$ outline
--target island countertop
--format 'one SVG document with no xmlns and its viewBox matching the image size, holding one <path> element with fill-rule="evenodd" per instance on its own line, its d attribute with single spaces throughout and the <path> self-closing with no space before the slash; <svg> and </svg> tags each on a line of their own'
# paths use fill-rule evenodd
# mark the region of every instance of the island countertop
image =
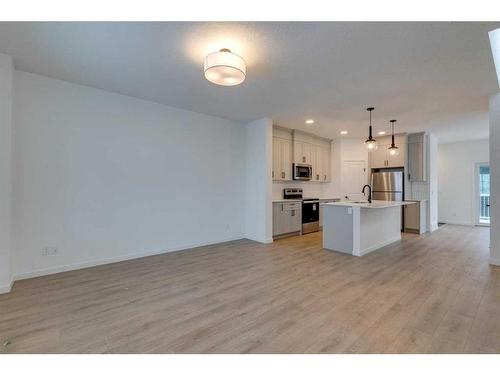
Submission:
<svg viewBox="0 0 500 375">
<path fill-rule="evenodd" d="M 321 204 L 324 206 L 335 206 L 354 207 L 374 209 L 387 208 L 402 206 L 412 204 L 416 204 L 416 201 L 388 201 L 374 200 L 370 203 L 367 201 L 346 201 L 326 203 Z"/>
</svg>

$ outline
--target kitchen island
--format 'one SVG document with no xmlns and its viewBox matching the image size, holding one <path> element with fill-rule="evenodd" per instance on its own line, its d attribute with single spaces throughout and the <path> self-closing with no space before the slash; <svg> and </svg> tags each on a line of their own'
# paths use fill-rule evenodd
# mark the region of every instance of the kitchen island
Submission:
<svg viewBox="0 0 500 375">
<path fill-rule="evenodd" d="M 371 202 L 356 202 L 348 201 L 328 203 L 323 204 L 323 248 L 341 252 L 356 256 L 361 256 L 401 239 L 401 207 L 416 202 L 381 201 L 375 200 Z"/>
</svg>

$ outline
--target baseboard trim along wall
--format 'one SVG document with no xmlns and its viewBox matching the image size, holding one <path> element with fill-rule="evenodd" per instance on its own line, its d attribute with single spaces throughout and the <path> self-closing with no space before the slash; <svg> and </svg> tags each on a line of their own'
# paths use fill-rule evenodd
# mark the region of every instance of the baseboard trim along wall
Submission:
<svg viewBox="0 0 500 375">
<path fill-rule="evenodd" d="M 179 247 L 168 249 L 154 250 L 145 252 L 130 254 L 92 261 L 47 268 L 30 272 L 21 273 L 14 276 L 14 281 L 21 280 L 53 274 L 70 271 L 114 263 L 151 256 L 186 250 L 195 249 L 200 247 L 218 244 L 244 239 L 241 235 L 237 237 L 232 237 L 214 241 L 192 244 L 193 245 Z"/>
<path fill-rule="evenodd" d="M 10 284 L 2 285 L 0 285 L 0 294 L 2 294 L 9 293 L 11 290 L 14 283 L 14 280 L 11 280 Z"/>
<path fill-rule="evenodd" d="M 243 237 L 246 239 L 257 242 L 265 244 L 273 243 L 273 238 L 259 238 L 247 235 L 247 236 Z"/>
<path fill-rule="evenodd" d="M 500 266 L 500 259 L 490 258 L 489 261 L 490 264 L 496 266 Z"/>
<path fill-rule="evenodd" d="M 391 244 L 397 242 L 401 240 L 401 236 L 399 236 L 379 243 L 368 248 L 363 249 L 358 252 L 360 253 L 354 253 L 351 255 L 356 256 L 362 256 L 374 251 L 380 248 Z"/>
<path fill-rule="evenodd" d="M 453 225 L 468 226 L 470 227 L 475 226 L 472 222 L 466 222 L 454 221 L 440 220 L 439 222 L 441 223 Z M 437 227 L 436 228 L 437 230 Z"/>
<path fill-rule="evenodd" d="M 186 250 L 193 249 L 200 247 L 235 241 L 243 239 L 247 239 L 266 244 L 274 242 L 272 238 L 266 239 L 248 238 L 250 237 L 237 236 L 223 239 L 218 241 L 204 242 L 181 247 L 173 248 L 167 250 L 163 249 L 131 254 L 109 258 L 86 262 L 71 264 L 43 269 L 30 272 L 26 272 L 15 275 L 10 285 L 6 285 L 0 286 L 0 294 L 8 293 L 10 292 L 15 281 L 50 275 L 58 273 L 65 272 L 114 263 L 151 256 Z"/>
</svg>

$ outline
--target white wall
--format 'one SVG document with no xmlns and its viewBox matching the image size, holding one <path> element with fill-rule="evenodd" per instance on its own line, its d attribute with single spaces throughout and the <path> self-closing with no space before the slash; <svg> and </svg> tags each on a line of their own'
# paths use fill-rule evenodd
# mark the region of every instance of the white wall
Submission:
<svg viewBox="0 0 500 375">
<path fill-rule="evenodd" d="M 477 205 L 475 201 L 475 167 L 477 163 L 485 162 L 489 162 L 489 139 L 481 140 L 441 144 L 438 146 L 438 213 L 440 222 L 465 225 L 475 225 Z"/>
<path fill-rule="evenodd" d="M 490 156 L 490 194 L 492 198 L 490 204 L 491 225 L 490 236 L 490 263 L 495 264 L 500 266 L 500 205 L 495 198 L 500 196 L 500 93 L 491 97 L 489 103 L 490 125 L 490 140 L 489 144 Z"/>
<path fill-rule="evenodd" d="M 246 131 L 246 161 L 245 170 L 246 174 L 245 193 L 245 205 L 240 207 L 245 213 L 245 237 L 259 242 L 268 243 L 272 242 L 272 129 L 272 119 L 264 118 L 245 125 Z"/>
<path fill-rule="evenodd" d="M 3 54 L 0 54 L 0 293 L 8 292 L 10 290 L 12 278 L 11 263 L 11 227 L 12 173 L 12 91 L 13 70 L 12 57 Z"/>
<path fill-rule="evenodd" d="M 23 72 L 15 72 L 14 181 L 13 223 L 14 269 L 19 278 L 95 264 L 229 240 L 242 237 L 244 224 L 243 193 L 245 185 L 245 128 L 243 124 L 123 96 Z M 42 256 L 43 247 L 58 247 L 59 253 L 53 256 Z"/>
</svg>

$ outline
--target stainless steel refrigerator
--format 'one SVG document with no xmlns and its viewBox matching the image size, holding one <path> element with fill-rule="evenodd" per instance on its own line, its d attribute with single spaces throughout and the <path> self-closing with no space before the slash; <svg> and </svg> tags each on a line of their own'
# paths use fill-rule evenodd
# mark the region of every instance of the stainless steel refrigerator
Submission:
<svg viewBox="0 0 500 375">
<path fill-rule="evenodd" d="M 403 171 L 387 171 L 383 172 L 376 172 L 372 173 L 371 179 L 372 193 L 372 197 L 374 200 L 397 201 L 403 201 L 404 197 L 404 188 Z"/>
</svg>

